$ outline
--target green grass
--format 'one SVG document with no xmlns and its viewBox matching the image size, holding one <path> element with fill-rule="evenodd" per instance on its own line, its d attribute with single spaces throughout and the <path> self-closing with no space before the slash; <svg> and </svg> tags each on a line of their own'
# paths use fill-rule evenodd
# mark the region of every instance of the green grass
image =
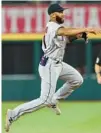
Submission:
<svg viewBox="0 0 101 133">
<path fill-rule="evenodd" d="M 101 131 L 101 101 L 99 102 L 62 102 L 61 101 L 60 106 L 62 113 L 60 116 L 55 115 L 55 114 L 51 109 L 45 108 L 42 109 L 35 112 L 24 115 L 12 124 L 11 128 L 9 133 L 100 133 Z M 21 103 L 22 102 L 3 102 L 2 107 L 2 133 L 5 133 L 4 128 L 5 117 L 6 111 L 8 108 L 12 108 L 15 107 Z"/>
</svg>

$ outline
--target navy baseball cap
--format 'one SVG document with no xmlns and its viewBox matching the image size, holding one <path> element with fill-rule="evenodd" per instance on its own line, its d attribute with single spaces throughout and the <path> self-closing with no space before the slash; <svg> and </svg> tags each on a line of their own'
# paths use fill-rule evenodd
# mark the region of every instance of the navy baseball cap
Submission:
<svg viewBox="0 0 101 133">
<path fill-rule="evenodd" d="M 52 13 L 57 12 L 61 12 L 65 10 L 66 9 L 68 8 L 64 8 L 59 5 L 60 4 L 54 3 L 56 4 L 51 4 L 48 9 L 48 14 L 50 15 Z"/>
</svg>

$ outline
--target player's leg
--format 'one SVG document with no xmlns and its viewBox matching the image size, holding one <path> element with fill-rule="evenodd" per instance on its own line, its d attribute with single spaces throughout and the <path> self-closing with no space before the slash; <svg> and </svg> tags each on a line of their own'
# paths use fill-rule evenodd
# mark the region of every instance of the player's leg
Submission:
<svg viewBox="0 0 101 133">
<path fill-rule="evenodd" d="M 9 110 L 7 111 L 6 120 L 5 130 L 8 131 L 9 131 L 10 126 L 13 121 L 14 121 L 22 115 L 26 113 L 27 113 L 40 109 L 42 107 L 47 106 L 45 105 L 48 98 L 48 95 L 51 95 L 49 94 L 50 92 L 50 84 L 47 80 L 46 83 L 44 79 L 42 79 L 41 82 L 41 93 L 40 98 L 33 100 L 29 102 L 27 102 L 18 106 L 15 108 L 11 110 Z M 47 70 L 48 72 L 48 69 Z M 47 78 L 48 80 L 48 77 Z"/>
<path fill-rule="evenodd" d="M 56 93 L 55 93 L 53 98 L 56 99 L 62 99 L 66 98 L 76 89 L 80 87 L 83 82 L 83 79 L 81 75 L 76 69 L 69 65 L 63 62 L 62 65 L 63 63 L 63 68 L 60 75 L 60 79 L 64 80 L 65 82 L 61 88 L 60 87 Z"/>
<path fill-rule="evenodd" d="M 42 91 L 41 92 L 41 96 L 39 97 L 43 100 L 41 101 L 45 101 L 44 105 L 45 103 L 45 107 L 46 106 L 51 109 L 58 115 L 60 115 L 61 112 L 57 105 L 57 99 L 52 100 L 52 98 L 54 94 L 56 89 L 56 85 L 57 81 L 53 84 L 52 85 L 53 82 L 48 83 L 47 81 L 47 83 L 43 81 L 45 80 L 43 78 L 42 82 L 43 80 L 42 84 L 42 88 L 46 88 Z M 55 81 L 54 77 L 53 80 Z M 48 93 L 45 92 L 46 90 L 47 92 Z"/>
<path fill-rule="evenodd" d="M 60 64 L 56 64 L 56 61 L 54 61 L 50 59 L 49 60 L 47 67 L 49 69 L 44 69 L 44 67 L 40 67 L 40 76 L 43 82 L 42 81 L 41 88 L 42 88 L 41 91 L 41 99 L 45 99 L 47 98 L 46 102 L 44 103 L 48 105 L 56 104 L 57 100 L 54 100 L 53 102 L 52 98 L 56 90 L 57 81 L 61 72 L 62 68 L 62 65 Z M 46 92 L 47 90 L 47 94 Z"/>
<path fill-rule="evenodd" d="M 49 107 L 53 109 L 57 115 L 60 115 L 61 112 L 59 108 L 58 109 L 57 101 L 58 103 L 57 99 L 52 100 L 54 99 L 53 98 L 56 88 L 57 81 L 59 77 L 60 73 L 62 69 L 62 67 L 61 63 L 56 64 L 56 61 L 50 59 L 51 65 L 51 70 L 50 71 L 51 77 L 50 78 L 52 79 L 48 79 L 48 78 L 47 75 L 46 75 L 42 73 L 46 73 L 43 71 L 42 70 L 40 74 L 42 78 L 44 81 L 44 79 L 48 81 L 46 82 L 49 82 L 48 80 L 50 80 L 50 88 L 51 89 L 49 93 L 50 93 L 49 96 L 45 96 L 48 97 L 46 104 L 47 104 L 47 107 Z M 47 89 L 47 87 L 46 86 L 42 87 Z M 43 89 L 42 93 L 44 94 L 45 89 L 44 91 Z M 46 95 L 41 95 L 44 96 Z M 47 77 L 46 79 L 45 77 L 46 77 Z"/>
<path fill-rule="evenodd" d="M 41 93 L 40 98 L 36 99 L 26 103 L 20 105 L 12 110 L 8 110 L 7 112 L 6 121 L 6 131 L 8 131 L 11 124 L 11 123 L 22 115 L 26 113 L 28 113 L 39 109 L 43 107 L 48 105 L 52 105 L 56 104 L 56 100 L 52 103 L 51 101 L 53 100 L 51 100 L 55 92 L 57 80 L 59 76 L 60 75 L 55 74 L 54 76 L 54 71 L 53 66 L 52 68 L 50 64 L 49 67 L 44 67 L 40 66 L 39 68 L 39 72 L 42 80 L 41 83 Z"/>
<path fill-rule="evenodd" d="M 5 130 L 8 131 L 9 131 L 10 126 L 12 123 L 14 121 L 22 115 L 26 113 L 30 113 L 31 112 L 39 109 L 43 107 L 44 107 L 44 105 L 41 99 L 39 98 L 34 100 L 33 100 L 29 102 L 27 102 L 18 106 L 15 108 L 11 110 L 9 108 L 7 111 L 6 117 Z"/>
</svg>

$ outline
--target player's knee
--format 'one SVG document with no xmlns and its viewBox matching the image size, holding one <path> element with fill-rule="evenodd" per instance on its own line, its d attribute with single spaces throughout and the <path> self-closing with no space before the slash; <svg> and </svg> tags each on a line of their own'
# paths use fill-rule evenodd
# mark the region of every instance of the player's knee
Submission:
<svg viewBox="0 0 101 133">
<path fill-rule="evenodd" d="M 80 87 L 83 83 L 83 77 L 80 75 L 78 83 Z"/>
<path fill-rule="evenodd" d="M 75 89 L 79 87 L 83 84 L 83 78 L 80 74 L 79 77 L 75 80 L 77 81 L 73 81 L 71 85 L 71 86 L 75 88 Z"/>
<path fill-rule="evenodd" d="M 80 75 L 77 81 L 76 86 L 79 87 L 83 84 L 83 77 Z"/>
<path fill-rule="evenodd" d="M 83 77 L 79 82 L 79 88 L 83 83 Z"/>
</svg>

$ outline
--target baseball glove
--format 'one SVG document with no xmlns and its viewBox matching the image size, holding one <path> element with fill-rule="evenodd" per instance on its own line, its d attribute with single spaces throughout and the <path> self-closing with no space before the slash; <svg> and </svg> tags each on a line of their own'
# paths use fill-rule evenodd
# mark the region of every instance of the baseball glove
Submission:
<svg viewBox="0 0 101 133">
<path fill-rule="evenodd" d="M 69 40 L 71 43 L 77 39 L 84 39 L 85 42 L 87 42 L 87 33 L 85 32 L 82 33 L 75 36 L 71 36 L 70 35 Z"/>
<path fill-rule="evenodd" d="M 88 33 L 84 32 L 82 33 L 82 37 L 85 41 L 86 44 L 88 40 L 87 34 Z"/>
</svg>

